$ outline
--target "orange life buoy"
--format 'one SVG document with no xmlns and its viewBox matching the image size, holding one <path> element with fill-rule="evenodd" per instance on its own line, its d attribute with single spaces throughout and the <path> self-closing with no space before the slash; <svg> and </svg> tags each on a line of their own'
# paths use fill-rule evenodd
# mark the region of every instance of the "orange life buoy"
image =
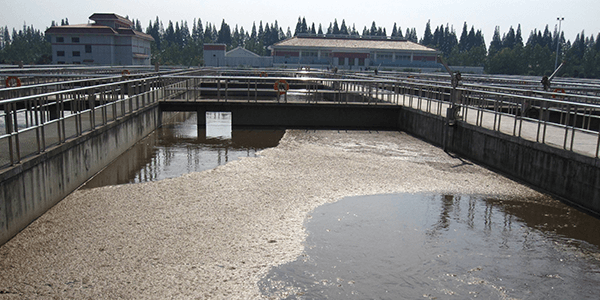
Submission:
<svg viewBox="0 0 600 300">
<path fill-rule="evenodd" d="M 260 77 L 268 77 L 267 73 L 265 72 L 261 72 L 260 75 Z"/>
<path fill-rule="evenodd" d="M 562 88 L 557 88 L 556 90 L 555 88 L 553 92 L 555 93 L 559 93 L 559 92 L 564 94 L 565 93 L 566 93 L 564 89 Z M 552 95 L 552 98 L 556 98 L 556 95 Z"/>
<path fill-rule="evenodd" d="M 122 73 L 123 76 L 130 75 L 130 72 L 127 70 L 123 70 Z"/>
<path fill-rule="evenodd" d="M 279 92 L 280 96 L 281 95 L 286 93 L 289 89 L 289 85 L 286 80 L 280 79 L 281 80 L 277 80 L 274 84 L 274 90 L 280 91 Z"/>
<path fill-rule="evenodd" d="M 5 81 L 6 88 L 7 87 L 19 87 L 21 86 L 21 82 L 19 78 L 15 76 L 8 76 Z"/>
</svg>

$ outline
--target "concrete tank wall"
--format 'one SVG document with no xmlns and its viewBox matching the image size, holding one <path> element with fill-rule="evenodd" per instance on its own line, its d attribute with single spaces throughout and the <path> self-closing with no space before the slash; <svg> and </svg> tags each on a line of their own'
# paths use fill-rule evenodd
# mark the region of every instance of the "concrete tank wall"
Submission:
<svg viewBox="0 0 600 300">
<path fill-rule="evenodd" d="M 460 122 L 451 127 L 446 127 L 444 118 L 405 107 L 385 106 L 374 106 L 360 107 L 340 105 L 287 105 L 247 103 L 242 104 L 174 102 L 167 106 L 161 103 L 163 111 L 196 111 L 202 116 L 207 111 L 232 111 L 234 126 L 257 126 L 297 128 L 341 128 L 401 130 L 437 145 L 445 146 L 447 150 L 503 173 L 511 177 L 554 194 L 593 212 L 600 213 L 600 165 L 598 160 L 571 152 L 492 131 Z M 139 140 L 161 125 L 161 111 L 157 105 L 56 147 L 0 174 L 0 245 L 5 242 L 107 165 Z M 203 125 L 203 117 L 198 122 Z"/>
<path fill-rule="evenodd" d="M 132 146 L 139 140 L 153 131 L 160 125 L 160 112 L 157 104 L 125 118 L 116 121 L 108 125 L 51 149 L 35 157 L 24 160 L 19 164 L 5 171 L 0 174 L 0 245 L 3 244 L 37 218 Z"/>
<path fill-rule="evenodd" d="M 600 160 L 582 155 L 576 153 L 493 131 L 461 122 L 457 122 L 455 126 L 444 128 L 445 121 L 442 117 L 424 113 L 410 108 L 402 108 L 400 119 L 400 130 L 404 131 L 432 143 L 443 147 L 445 142 L 446 150 L 491 168 L 510 177 L 556 195 L 597 215 L 600 214 Z M 443 138 L 445 130 L 448 130 L 447 138 Z"/>
</svg>

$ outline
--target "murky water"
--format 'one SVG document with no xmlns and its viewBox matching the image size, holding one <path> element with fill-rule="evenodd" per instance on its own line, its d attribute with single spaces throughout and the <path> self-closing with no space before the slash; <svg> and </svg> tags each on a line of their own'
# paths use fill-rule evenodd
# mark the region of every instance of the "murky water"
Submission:
<svg viewBox="0 0 600 300">
<path fill-rule="evenodd" d="M 253 130 L 231 129 L 231 113 L 209 112 L 207 116 L 207 128 L 198 128 L 196 113 L 179 114 L 169 120 L 160 128 L 139 142 L 84 185 L 82 188 L 92 188 L 109 185 L 145 182 L 177 177 L 187 173 L 208 170 L 241 157 L 255 157 L 257 151 L 267 148 L 276 146 L 285 132 L 281 130 Z"/>
<path fill-rule="evenodd" d="M 269 298 L 300 299 L 597 299 L 600 294 L 600 220 L 552 199 L 498 199 L 475 195 L 444 195 L 423 193 L 364 196 L 348 198 L 316 208 L 305 222 L 308 233 L 304 254 L 293 262 L 273 268 L 259 283 L 260 291 Z M 254 157 L 258 150 L 276 146 L 284 132 L 277 130 L 232 130 L 228 120 L 232 115 L 225 113 L 208 114 L 208 129 L 197 128 L 195 113 L 165 126 L 142 141 L 87 184 L 87 188 L 105 185 L 151 181 L 180 176 L 185 173 L 207 170 L 241 157 Z M 352 135 L 343 135 L 334 139 L 313 137 L 308 131 L 304 141 L 316 145 L 326 144 L 333 149 L 356 153 L 368 152 L 422 163 L 443 171 L 448 168 L 438 156 L 406 143 L 399 145 L 387 140 L 387 134 L 375 134 L 368 140 L 358 140 Z"/>
<path fill-rule="evenodd" d="M 309 235 L 305 243 L 305 252 L 297 261 L 275 268 L 258 284 L 265 295 L 290 299 L 543 299 L 597 299 L 600 294 L 600 220 L 556 202 L 542 203 L 525 199 L 497 200 L 468 195 L 397 194 L 346 198 L 336 203 L 324 205 L 314 210 L 305 224 Z"/>
</svg>

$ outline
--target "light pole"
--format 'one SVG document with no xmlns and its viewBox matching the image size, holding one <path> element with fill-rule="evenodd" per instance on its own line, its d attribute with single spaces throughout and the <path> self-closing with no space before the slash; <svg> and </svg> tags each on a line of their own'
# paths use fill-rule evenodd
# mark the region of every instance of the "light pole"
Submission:
<svg viewBox="0 0 600 300">
<path fill-rule="evenodd" d="M 564 17 L 557 17 L 557 21 L 559 22 L 559 27 L 557 35 L 557 41 L 556 54 L 555 67 L 555 71 L 557 68 L 558 64 L 559 48 L 561 36 L 561 23 L 564 19 Z"/>
</svg>

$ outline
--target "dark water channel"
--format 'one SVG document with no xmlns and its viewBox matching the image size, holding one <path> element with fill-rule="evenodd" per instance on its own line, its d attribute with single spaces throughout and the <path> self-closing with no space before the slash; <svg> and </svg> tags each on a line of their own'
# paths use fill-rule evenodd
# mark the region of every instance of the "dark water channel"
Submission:
<svg viewBox="0 0 600 300">
<path fill-rule="evenodd" d="M 519 199 L 503 201 L 467 195 L 395 194 L 345 198 L 335 203 L 324 205 L 315 209 L 305 223 L 309 235 L 305 243 L 305 253 L 296 261 L 274 268 L 259 284 L 264 295 L 290 299 L 600 299 L 600 220 L 563 205 L 550 205 Z"/>
<path fill-rule="evenodd" d="M 277 146 L 285 131 L 277 130 L 231 129 L 231 113 L 210 113 L 206 115 L 207 126 L 198 128 L 196 113 L 182 113 L 163 117 L 163 126 L 139 142 L 86 183 L 82 188 L 93 188 L 102 186 L 153 181 L 180 176 L 187 173 L 209 170 L 241 157 L 254 157 L 259 150 Z"/>
</svg>

